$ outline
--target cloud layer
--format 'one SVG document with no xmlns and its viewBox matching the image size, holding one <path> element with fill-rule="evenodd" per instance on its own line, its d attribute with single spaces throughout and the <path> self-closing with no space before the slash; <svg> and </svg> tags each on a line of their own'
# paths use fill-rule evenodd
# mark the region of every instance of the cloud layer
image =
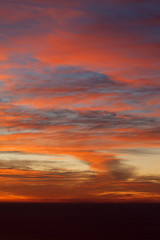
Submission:
<svg viewBox="0 0 160 240">
<path fill-rule="evenodd" d="M 159 62 L 160 52 L 159 15 L 160 5 L 157 0 L 139 1 L 133 0 L 128 2 L 124 0 L 104 1 L 74 1 L 26 0 L 20 1 L 2 0 L 0 4 L 0 135 L 0 200 L 54 201 L 159 201 L 160 194 L 159 187 L 160 176 L 158 170 L 160 166 L 159 156 L 160 134 L 160 99 Z"/>
</svg>

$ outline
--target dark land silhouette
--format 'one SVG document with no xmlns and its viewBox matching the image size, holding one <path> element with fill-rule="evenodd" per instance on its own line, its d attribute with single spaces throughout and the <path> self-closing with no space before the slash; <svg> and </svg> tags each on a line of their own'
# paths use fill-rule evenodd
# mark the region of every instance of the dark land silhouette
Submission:
<svg viewBox="0 0 160 240">
<path fill-rule="evenodd" d="M 0 203 L 0 239 L 5 240 L 42 240 L 40 239 L 49 240 L 90 240 L 95 239 L 99 240 L 128 239 L 128 240 L 147 239 L 151 240 L 160 238 L 160 204 L 124 203 L 118 204 L 77 203 L 53 203 L 55 204 L 47 203 Z"/>
</svg>

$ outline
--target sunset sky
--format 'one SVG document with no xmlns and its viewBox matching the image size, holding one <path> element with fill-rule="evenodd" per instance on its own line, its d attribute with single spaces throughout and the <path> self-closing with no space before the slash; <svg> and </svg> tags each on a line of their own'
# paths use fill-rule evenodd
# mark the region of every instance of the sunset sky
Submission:
<svg viewBox="0 0 160 240">
<path fill-rule="evenodd" d="M 149 201 L 160 202 L 160 57 L 160 0 L 79 0 L 0 0 L 0 7 L 0 201 L 77 202 L 98 202 Z"/>
</svg>

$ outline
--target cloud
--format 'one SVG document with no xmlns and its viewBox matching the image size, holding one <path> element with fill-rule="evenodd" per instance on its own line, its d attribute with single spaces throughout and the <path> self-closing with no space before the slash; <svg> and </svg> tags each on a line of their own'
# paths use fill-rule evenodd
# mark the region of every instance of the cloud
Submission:
<svg viewBox="0 0 160 240">
<path fill-rule="evenodd" d="M 159 8 L 160 4 L 157 0 L 139 1 L 135 0 L 91 1 L 24 0 L 2 0 L 0 12 L 0 65 L 0 169 L 0 195 L 5 195 L 9 197 L 7 191 L 15 196 L 26 196 L 38 199 L 67 199 L 89 199 L 94 200 L 107 199 L 152 198 L 152 192 L 156 199 L 159 197 L 159 177 L 157 173 L 152 174 L 149 165 L 143 163 L 151 174 L 145 174 L 144 168 L 138 176 L 143 157 L 148 155 L 148 164 L 152 163 L 158 170 L 158 162 L 153 150 L 149 153 L 148 149 L 153 149 L 159 145 L 159 94 L 160 90 L 159 81 Z M 132 167 L 129 161 L 130 155 L 134 158 Z"/>
<path fill-rule="evenodd" d="M 76 94 L 89 93 L 106 93 L 112 91 L 121 91 L 121 87 L 125 85 L 115 81 L 108 76 L 104 74 L 92 71 L 86 70 L 81 68 L 69 66 L 67 67 L 62 66 L 60 67 L 47 69 L 43 68 L 42 72 L 37 72 L 33 69 L 30 73 L 27 73 L 29 69 L 21 72 L 17 68 L 15 79 L 15 83 L 11 89 L 8 90 L 15 92 L 20 96 L 27 97 L 38 97 L 42 94 L 46 97 L 55 96 L 53 97 L 62 96 L 72 96 Z M 31 59 L 30 61 L 35 61 Z"/>
<path fill-rule="evenodd" d="M 119 114 L 112 112 L 96 110 L 80 111 L 65 109 L 39 109 L 19 107 L 12 107 L 4 110 L 8 116 L 8 120 L 9 121 L 5 122 L 6 128 L 8 126 L 8 132 L 16 130 L 17 128 L 21 131 L 22 130 L 38 130 L 40 131 L 47 128 L 54 126 L 69 127 L 73 127 L 79 131 L 85 129 L 89 131 L 104 129 L 112 129 L 127 128 L 125 129 L 137 128 L 137 134 L 141 135 L 150 134 L 151 133 L 156 136 L 157 135 L 159 120 L 158 118 L 133 116 L 128 114 L 127 115 Z M 127 132 L 124 134 L 119 133 L 116 137 L 123 136 L 124 138 L 129 136 Z M 154 122 L 154 127 L 152 126 Z"/>
<path fill-rule="evenodd" d="M 28 170 L 38 171 L 57 172 L 63 172 L 67 171 L 80 172 L 90 171 L 89 168 L 89 164 L 76 158 L 72 156 L 62 155 L 55 155 L 35 154 L 31 154 L 20 152 L 11 152 L 7 151 L 9 152 L 0 152 L 0 168 L 3 169 L 7 169 Z"/>
<path fill-rule="evenodd" d="M 135 178 L 136 174 L 135 167 L 128 165 L 119 160 L 113 160 L 107 163 L 107 167 L 109 168 L 109 172 L 113 178 L 117 181 L 125 181 L 130 179 Z"/>
<path fill-rule="evenodd" d="M 158 98 L 160 90 L 157 84 L 153 82 L 153 85 L 148 85 L 148 81 L 140 81 L 144 83 L 138 86 L 136 82 L 132 86 L 126 83 L 115 80 L 115 78 L 109 75 L 87 70 L 79 67 L 67 66 L 60 66 L 55 68 L 51 67 L 46 68 L 33 58 L 29 58 L 28 56 L 24 56 L 29 63 L 29 66 L 24 68 L 23 58 L 18 58 L 13 61 L 18 61 L 18 65 L 16 69 L 10 69 L 10 74 L 6 81 L 1 82 L 2 86 L 0 92 L 4 102 L 19 106 L 32 106 L 32 108 L 59 108 L 80 109 L 85 110 L 89 109 L 121 112 L 126 111 L 131 114 L 138 114 L 144 115 L 148 114 L 152 115 L 156 114 L 159 106 Z M 23 66 L 18 66 L 20 61 Z M 8 77 L 5 74 L 1 78 Z"/>
<path fill-rule="evenodd" d="M 140 176 L 136 178 L 137 183 L 138 182 L 145 183 L 160 183 L 160 175 L 143 175 L 145 176 Z"/>
</svg>

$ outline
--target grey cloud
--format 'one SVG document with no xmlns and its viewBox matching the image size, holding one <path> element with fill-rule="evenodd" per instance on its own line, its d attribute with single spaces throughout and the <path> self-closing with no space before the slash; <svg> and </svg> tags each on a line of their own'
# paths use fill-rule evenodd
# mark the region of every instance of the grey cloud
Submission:
<svg viewBox="0 0 160 240">
<path fill-rule="evenodd" d="M 48 109 L 50 110 L 43 109 L 39 110 L 37 109 L 17 107 L 18 108 L 13 108 L 6 110 L 8 116 L 18 116 L 22 117 L 18 120 L 13 120 L 11 117 L 10 123 L 8 127 L 8 131 L 14 130 L 18 129 L 18 131 L 23 131 L 23 132 L 31 130 L 35 132 L 39 130 L 43 130 L 50 126 L 71 126 L 78 130 L 76 131 L 85 130 L 90 130 L 91 133 L 93 129 L 94 130 L 100 130 L 120 128 L 131 128 L 133 127 L 140 128 L 143 133 L 146 128 L 146 133 L 153 132 L 155 128 L 155 134 L 157 134 L 157 130 L 159 123 L 158 118 L 146 117 L 137 117 L 137 116 L 117 114 L 113 112 L 93 110 L 87 111 L 79 111 L 64 109 Z"/>
<path fill-rule="evenodd" d="M 119 160 L 113 160 L 108 163 L 107 164 L 108 169 L 109 167 L 109 172 L 113 178 L 117 181 L 125 181 L 131 178 L 135 178 L 136 174 L 136 168 L 132 166 L 126 164 Z"/>
<path fill-rule="evenodd" d="M 65 67 L 62 66 L 55 69 L 51 68 L 42 68 L 38 73 L 35 69 L 39 67 L 37 65 L 36 68 L 31 69 L 19 69 L 14 71 L 10 70 L 15 79 L 15 84 L 11 90 L 6 92 L 6 94 L 3 93 L 4 98 L 8 99 L 7 101 L 13 102 L 23 98 L 35 99 L 42 98 L 42 96 L 46 98 L 58 98 L 70 96 L 76 96 L 77 100 L 74 104 L 82 104 L 81 100 L 86 97 L 94 94 L 98 94 L 96 100 L 92 100 L 94 105 L 100 99 L 107 108 L 108 104 L 105 98 L 105 94 L 110 94 L 109 104 L 122 102 L 126 103 L 132 107 L 130 108 L 136 109 L 137 104 L 141 106 L 145 113 L 145 101 L 153 100 L 153 96 L 158 98 L 160 90 L 158 85 L 147 86 L 144 82 L 144 87 L 139 87 L 135 85 L 130 85 L 117 81 L 111 76 L 97 72 L 91 71 L 81 68 L 69 66 Z M 32 58 L 28 60 L 31 64 L 35 63 L 35 59 Z M 20 60 L 24 62 L 23 58 L 27 59 L 27 56 L 21 56 Z M 147 108 L 147 111 L 154 111 L 153 106 L 152 109 Z M 3 87 L 1 93 L 1 95 L 4 91 Z M 155 108 L 157 104 L 153 104 Z M 7 96 L 10 96 L 9 100 Z"/>
<path fill-rule="evenodd" d="M 0 97 L 0 103 L 9 103 L 10 101 L 9 97 Z"/>
<path fill-rule="evenodd" d="M 160 175 L 156 176 L 158 175 L 143 175 L 145 176 L 140 176 L 136 178 L 137 183 L 138 182 L 145 183 L 160 183 Z"/>
<path fill-rule="evenodd" d="M 117 149 L 113 151 L 116 153 L 124 153 L 137 155 L 141 156 L 142 155 L 149 155 L 147 154 L 152 155 L 157 154 L 158 150 L 148 148 L 142 147 L 138 148 L 137 146 L 137 148 L 133 148 L 121 149 Z"/>
<path fill-rule="evenodd" d="M 105 93 L 109 92 L 122 91 L 121 87 L 124 87 L 124 84 L 117 82 L 110 77 L 104 74 L 83 69 L 72 67 L 60 67 L 56 69 L 52 69 L 44 70 L 39 74 L 33 71 L 32 74 L 23 73 L 18 72 L 16 75 L 17 83 L 14 90 L 20 97 L 21 95 L 31 97 L 37 97 L 41 95 L 48 97 L 66 96 L 70 96 L 74 95 L 78 93 Z"/>
</svg>

